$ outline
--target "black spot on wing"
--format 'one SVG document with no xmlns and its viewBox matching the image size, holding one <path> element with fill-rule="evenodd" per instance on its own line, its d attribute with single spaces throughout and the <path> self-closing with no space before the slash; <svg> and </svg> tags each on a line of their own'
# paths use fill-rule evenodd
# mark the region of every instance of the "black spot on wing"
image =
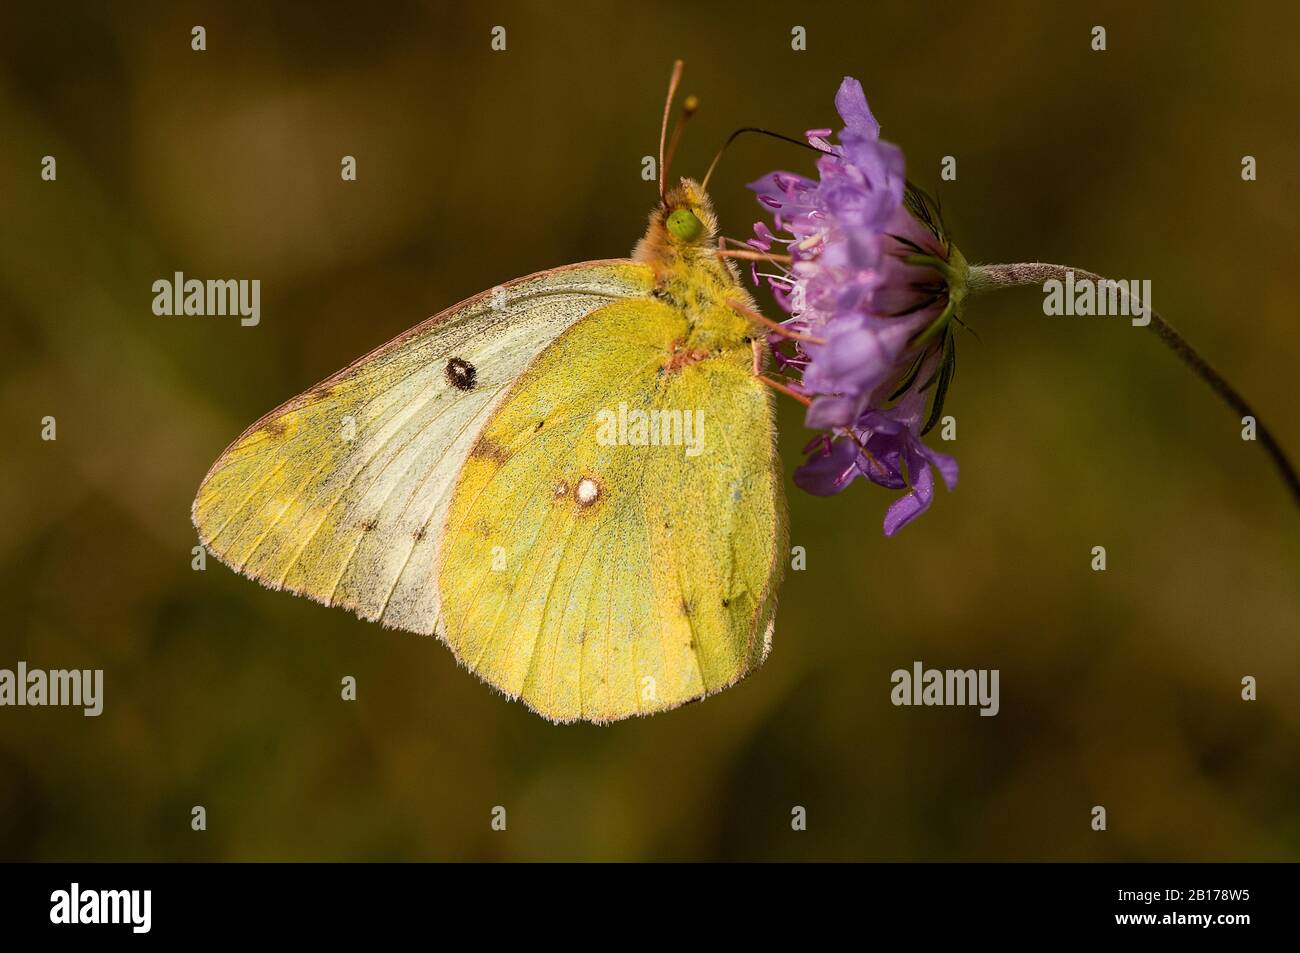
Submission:
<svg viewBox="0 0 1300 953">
<path fill-rule="evenodd" d="M 475 386 L 477 374 L 476 368 L 472 364 L 460 357 L 452 357 L 447 363 L 445 370 L 446 377 L 451 385 L 462 391 L 469 391 Z"/>
</svg>

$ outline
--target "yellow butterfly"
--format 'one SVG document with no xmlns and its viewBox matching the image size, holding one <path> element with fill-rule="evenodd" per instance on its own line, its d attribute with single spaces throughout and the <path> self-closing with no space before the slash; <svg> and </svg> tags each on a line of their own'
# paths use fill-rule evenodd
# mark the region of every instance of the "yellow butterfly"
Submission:
<svg viewBox="0 0 1300 953">
<path fill-rule="evenodd" d="M 266 585 L 350 609 L 365 619 L 443 639 L 464 667 L 550 720 L 604 722 L 672 708 L 729 687 L 758 666 L 768 654 L 787 538 L 772 394 L 761 378 L 762 318 L 718 244 L 712 206 L 702 187 L 688 178 L 666 192 L 663 144 L 681 63 L 675 65 L 660 141 L 660 201 L 632 258 L 589 262 L 540 272 L 473 297 L 425 321 L 264 416 L 222 452 L 199 488 L 192 515 L 203 544 L 230 566 Z"/>
</svg>

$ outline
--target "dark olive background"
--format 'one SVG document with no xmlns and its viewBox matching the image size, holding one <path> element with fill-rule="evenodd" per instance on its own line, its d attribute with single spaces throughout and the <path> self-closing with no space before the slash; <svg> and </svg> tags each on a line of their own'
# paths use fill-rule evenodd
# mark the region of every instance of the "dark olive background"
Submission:
<svg viewBox="0 0 1300 953">
<path fill-rule="evenodd" d="M 1297 135 L 1300 89 L 1294 4 L 603 4 L 349 5 L 9 4 L 0 16 L 0 409 L 4 438 L 0 515 L 0 665 L 104 668 L 106 711 L 95 720 L 69 709 L 0 709 L 0 859 L 866 858 L 883 859 L 1300 859 L 1299 514 L 1237 420 L 1153 338 L 1120 319 L 1045 319 L 1039 292 L 1022 289 L 972 303 L 948 410 L 957 417 L 961 485 L 893 540 L 879 530 L 891 492 L 863 485 L 827 501 L 790 490 L 793 543 L 807 547 L 808 568 L 785 581 L 772 657 L 740 687 L 670 714 L 608 726 L 551 726 L 459 670 L 443 646 L 255 585 L 216 563 L 192 572 L 189 503 L 207 467 L 231 438 L 262 413 L 437 310 L 512 277 L 574 261 L 627 254 L 655 197 L 639 160 L 655 150 L 665 79 L 676 56 L 704 106 L 686 135 L 676 170 L 698 176 L 729 131 L 750 123 L 794 133 L 836 122 L 831 99 L 843 74 L 859 76 L 887 137 L 905 148 L 911 177 L 939 194 L 959 245 L 972 261 L 1054 260 L 1153 283 L 1155 303 L 1242 389 L 1297 454 Z M 890 672 L 912 664 L 1001 669 L 1001 714 L 890 705 Z M 174 273 L 262 280 L 262 322 L 153 316 L 151 283 Z M 775 166 L 811 171 L 801 150 L 751 138 L 726 157 L 712 189 L 726 234 L 745 238 L 759 210 L 743 184 Z M 787 478 L 808 435 L 794 404 L 780 409 Z M 958 181 L 939 182 L 940 157 L 958 157 Z M 339 180 L 342 155 L 358 157 L 359 181 Z M 42 155 L 58 157 L 58 182 L 40 181 Z M 1107 546 L 1109 571 L 1089 570 L 1092 546 Z M 495 24 L 508 27 L 508 52 L 488 49 Z M 207 806 L 209 830 L 190 831 L 193 804 Z M 1108 51 L 1090 51 L 1092 25 L 1108 28 Z M 493 805 L 508 808 L 507 832 L 488 829 Z M 357 677 L 359 700 L 340 701 L 340 678 Z M 45 414 L 57 416 L 57 443 L 38 439 Z M 791 832 L 791 806 L 807 807 L 808 831 Z M 792 25 L 808 28 L 808 51 L 790 50 Z M 1259 181 L 1241 181 L 1244 154 L 1258 157 Z M 208 51 L 190 51 L 192 25 L 206 26 Z M 1259 678 L 1259 701 L 1239 699 L 1246 674 Z M 1109 809 L 1107 832 L 1089 829 L 1095 804 Z"/>
</svg>

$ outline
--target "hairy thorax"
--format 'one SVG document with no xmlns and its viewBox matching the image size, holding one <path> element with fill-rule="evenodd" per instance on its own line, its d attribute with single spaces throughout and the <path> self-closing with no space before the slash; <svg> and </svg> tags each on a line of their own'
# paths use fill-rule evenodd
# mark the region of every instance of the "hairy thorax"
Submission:
<svg viewBox="0 0 1300 953">
<path fill-rule="evenodd" d="M 746 312 L 755 312 L 753 299 L 741 284 L 733 263 L 718 256 L 717 222 L 708 197 L 696 182 L 683 178 L 679 187 L 668 192 L 663 202 L 651 213 L 648 230 L 633 252 L 633 259 L 651 266 L 655 281 L 653 296 L 682 315 L 688 327 L 684 340 L 675 343 L 675 350 L 666 366 L 679 366 L 713 357 L 749 361 L 754 339 L 759 336 Z M 687 232 L 669 227 L 671 217 L 689 212 L 697 229 Z"/>
</svg>

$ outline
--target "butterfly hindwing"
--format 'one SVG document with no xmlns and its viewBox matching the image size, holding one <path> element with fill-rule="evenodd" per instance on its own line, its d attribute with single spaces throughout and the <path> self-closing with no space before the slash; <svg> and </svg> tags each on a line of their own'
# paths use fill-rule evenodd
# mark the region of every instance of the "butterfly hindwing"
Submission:
<svg viewBox="0 0 1300 953">
<path fill-rule="evenodd" d="M 556 269 L 521 279 L 461 303 L 419 325 L 263 417 L 236 440 L 212 466 L 197 495 L 192 514 L 202 542 L 225 563 L 271 587 L 287 589 L 394 626 L 425 634 L 434 632 L 440 609 L 434 567 L 451 490 L 464 460 L 495 405 L 547 345 L 584 316 L 610 302 L 647 295 L 652 281 L 648 268 L 628 261 L 605 261 Z"/>
<path fill-rule="evenodd" d="M 541 354 L 494 413 L 471 447 L 450 505 L 438 569 L 446 639 L 463 663 L 494 685 L 552 719 L 603 721 L 668 709 L 729 686 L 758 665 L 766 654 L 786 535 L 770 396 L 753 375 L 748 346 L 673 367 L 675 347 L 689 333 L 682 312 L 654 300 L 611 303 L 574 325 Z"/>
</svg>

